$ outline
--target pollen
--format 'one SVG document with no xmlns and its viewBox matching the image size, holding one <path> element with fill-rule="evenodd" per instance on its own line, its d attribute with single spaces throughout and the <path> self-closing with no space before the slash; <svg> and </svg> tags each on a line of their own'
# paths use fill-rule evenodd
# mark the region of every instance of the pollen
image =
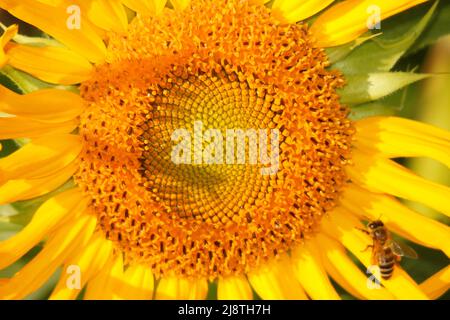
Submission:
<svg viewBox="0 0 450 320">
<path fill-rule="evenodd" d="M 92 79 L 82 84 L 81 93 L 88 106 L 81 118 L 80 133 L 85 144 L 75 181 L 91 199 L 91 208 L 98 217 L 98 226 L 124 255 L 126 264 L 141 263 L 148 265 L 156 275 L 202 276 L 213 279 L 219 276 L 247 273 L 269 259 L 286 252 L 314 233 L 321 219 L 336 203 L 346 180 L 345 167 L 349 161 L 353 130 L 346 107 L 340 104 L 336 89 L 344 85 L 344 81 L 338 72 L 326 69 L 329 65 L 324 51 L 317 47 L 305 24 L 280 24 L 267 7 L 242 1 L 198 0 L 182 11 L 169 10 L 156 17 L 136 16 L 126 34 L 109 34 L 108 61 L 98 66 Z M 195 162 L 177 163 L 173 161 L 174 132 L 180 128 L 193 133 L 197 122 L 202 122 L 203 131 L 211 129 L 224 133 L 230 129 L 279 131 L 278 169 L 270 174 L 260 173 L 269 164 L 260 162 L 213 163 Z M 249 155 L 251 144 L 246 142 L 244 151 L 234 150 Z M 198 148 L 205 148 L 203 141 Z"/>
</svg>

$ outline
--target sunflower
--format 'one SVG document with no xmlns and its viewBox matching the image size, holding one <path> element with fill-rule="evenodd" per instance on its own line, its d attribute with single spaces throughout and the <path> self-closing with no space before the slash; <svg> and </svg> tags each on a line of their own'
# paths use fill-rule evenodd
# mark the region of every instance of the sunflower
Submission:
<svg viewBox="0 0 450 320">
<path fill-rule="evenodd" d="M 450 134 L 439 128 L 393 116 L 352 117 L 353 105 L 373 112 L 379 99 L 429 75 L 389 71 L 420 34 L 435 9 L 435 5 L 401 41 L 380 51 L 388 57 L 379 57 L 374 49 L 364 63 L 353 58 L 358 48 L 381 44 L 381 34 L 368 32 L 367 7 L 379 8 L 379 19 L 388 18 L 427 0 L 370 0 L 322 1 L 160 0 L 20 0 L 0 0 L 0 8 L 48 34 L 47 38 L 31 38 L 18 34 L 17 26 L 4 27 L 0 62 L 10 74 L 18 73 L 40 84 L 21 95 L 1 85 L 0 111 L 8 115 L 0 118 L 0 139 L 25 139 L 22 148 L 0 160 L 0 205 L 49 195 L 22 231 L 0 243 L 0 270 L 10 266 L 42 241 L 42 249 L 11 278 L 0 280 L 0 298 L 20 300 L 40 288 L 59 267 L 63 269 L 50 299 L 76 299 L 83 290 L 84 299 L 206 299 L 211 282 L 217 284 L 218 299 L 252 299 L 255 293 L 262 299 L 339 299 L 333 281 L 355 297 L 363 299 L 435 299 L 448 289 L 450 269 L 445 268 L 419 285 L 398 265 L 376 291 L 368 287 L 364 267 L 371 267 L 371 237 L 360 230 L 368 220 L 381 219 L 390 231 L 418 244 L 450 253 L 450 232 L 446 225 L 408 209 L 397 198 L 419 202 L 448 215 L 450 188 L 423 179 L 391 159 L 402 157 L 429 157 L 450 166 Z M 279 169 L 273 174 L 261 175 L 262 164 L 176 164 L 171 160 L 172 134 L 178 128 L 192 129 L 197 120 L 207 128 L 277 129 L 279 133 Z M 359 67 L 368 61 L 380 61 L 370 73 Z M 75 269 L 80 271 L 79 285 L 71 285 Z"/>
</svg>

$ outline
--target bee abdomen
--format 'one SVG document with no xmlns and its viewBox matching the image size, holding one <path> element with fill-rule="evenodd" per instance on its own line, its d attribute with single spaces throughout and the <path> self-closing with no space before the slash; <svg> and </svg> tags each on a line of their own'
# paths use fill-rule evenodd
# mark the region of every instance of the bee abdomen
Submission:
<svg viewBox="0 0 450 320">
<path fill-rule="evenodd" d="M 390 278 L 392 275 L 395 263 L 395 258 L 391 250 L 386 250 L 384 255 L 382 259 L 380 259 L 379 263 L 380 273 L 382 278 L 386 280 Z"/>
<path fill-rule="evenodd" d="M 391 277 L 393 272 L 394 266 L 395 263 L 393 262 L 392 264 L 386 265 L 380 265 L 380 273 L 382 278 L 386 280 L 390 278 Z"/>
</svg>

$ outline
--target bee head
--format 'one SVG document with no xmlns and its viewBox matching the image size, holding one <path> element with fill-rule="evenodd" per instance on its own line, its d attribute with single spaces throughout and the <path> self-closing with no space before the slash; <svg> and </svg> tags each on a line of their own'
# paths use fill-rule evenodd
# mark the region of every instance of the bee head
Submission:
<svg viewBox="0 0 450 320">
<path fill-rule="evenodd" d="M 367 227 L 371 230 L 374 230 L 380 227 L 383 227 L 384 225 L 382 221 L 381 220 L 375 220 L 377 221 L 373 221 L 369 223 L 368 223 Z"/>
<path fill-rule="evenodd" d="M 384 224 L 381 220 L 377 220 L 369 223 L 367 226 L 372 237 L 377 240 L 383 242 L 387 240 L 388 236 L 388 234 L 386 228 L 384 228 Z"/>
</svg>

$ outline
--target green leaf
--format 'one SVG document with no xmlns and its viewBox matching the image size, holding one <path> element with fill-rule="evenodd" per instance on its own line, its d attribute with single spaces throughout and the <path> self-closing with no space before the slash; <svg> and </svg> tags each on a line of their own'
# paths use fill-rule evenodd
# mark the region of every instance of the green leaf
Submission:
<svg viewBox="0 0 450 320">
<path fill-rule="evenodd" d="M 383 73 L 375 73 L 351 75 L 347 76 L 347 85 L 338 91 L 342 104 L 357 105 L 377 100 L 413 83 L 432 76 L 428 74 L 421 74 L 405 72 L 385 72 Z"/>
<path fill-rule="evenodd" d="M 13 215 L 17 214 L 17 210 L 12 206 L 10 204 L 6 204 L 4 205 L 0 205 L 0 222 L 6 222 L 8 221 L 8 217 Z"/>
<path fill-rule="evenodd" d="M 432 20 L 430 21 L 428 26 L 418 39 L 408 51 L 407 55 L 408 54 L 414 53 L 432 44 L 437 40 L 442 37 L 450 34 L 450 1 L 446 0 L 447 1 L 441 1 Z"/>
<path fill-rule="evenodd" d="M 0 72 L 3 78 L 7 78 L 10 84 L 12 84 L 17 90 L 11 89 L 17 92 L 25 94 L 41 89 L 48 88 L 52 87 L 52 85 L 39 80 L 26 73 L 15 69 L 9 66 L 5 66 Z"/>
<path fill-rule="evenodd" d="M 74 86 L 54 85 L 40 80 L 26 73 L 6 65 L 4 68 L 0 70 L 0 83 L 4 85 L 8 88 L 18 93 L 25 94 L 36 91 L 42 89 L 53 88 L 65 90 L 73 92 L 78 94 L 79 90 L 78 86 Z"/>
<path fill-rule="evenodd" d="M 0 234 L 2 234 L 5 236 L 0 236 L 0 240 L 4 240 L 6 237 L 6 233 L 10 234 L 11 233 L 15 233 L 21 230 L 22 228 L 22 226 L 15 224 L 13 224 L 7 221 L 3 221 L 3 220 L 4 219 L 0 220 Z"/>
<path fill-rule="evenodd" d="M 428 11 L 423 18 L 414 25 L 407 31 L 401 34 L 397 34 L 396 25 L 391 25 L 382 23 L 383 34 L 366 42 L 354 50 L 344 59 L 336 63 L 331 67 L 342 71 L 345 76 L 355 74 L 386 71 L 390 71 L 395 64 L 415 42 L 426 27 L 437 7 L 437 1 Z M 406 16 L 408 14 L 402 14 Z"/>
<path fill-rule="evenodd" d="M 13 39 L 15 43 L 16 42 L 20 44 L 28 45 L 37 47 L 52 46 L 62 47 L 63 45 L 57 41 L 53 39 L 46 37 L 32 37 L 20 34 L 17 34 Z M 0 27 L 4 32 L 7 28 L 7 26 L 0 22 Z"/>
<path fill-rule="evenodd" d="M 367 41 L 376 37 L 380 35 L 381 35 L 381 33 L 373 34 L 369 32 L 364 36 L 360 37 L 350 43 L 339 46 L 329 48 L 325 48 L 326 54 L 327 52 L 328 59 L 331 64 L 333 64 L 343 59 L 349 55 L 352 51 Z"/>
<path fill-rule="evenodd" d="M 15 92 L 20 94 L 24 92 L 22 90 L 16 82 L 1 71 L 0 72 L 0 84 L 9 89 Z"/>
<path fill-rule="evenodd" d="M 418 88 L 419 84 L 415 83 L 400 90 L 399 90 L 392 94 L 375 101 L 363 104 L 358 105 L 351 107 L 351 111 L 348 117 L 353 120 L 359 120 L 367 117 L 376 116 L 390 116 L 399 114 L 413 101 L 417 101 L 417 93 L 420 88 Z"/>
<path fill-rule="evenodd" d="M 18 150 L 19 146 L 15 142 L 14 140 L 1 140 L 0 143 L 2 145 L 2 149 L 0 151 L 0 158 L 4 157 L 12 153 L 17 150 Z"/>
<path fill-rule="evenodd" d="M 57 41 L 53 39 L 46 38 L 40 37 L 31 37 L 18 34 L 13 39 L 15 42 L 21 44 L 36 47 L 44 47 L 48 46 L 57 47 L 63 47 L 62 44 Z"/>
<path fill-rule="evenodd" d="M 362 105 L 352 108 L 350 113 L 349 118 L 354 121 L 360 120 L 368 117 L 379 116 L 390 116 L 394 115 L 398 112 L 395 107 L 379 102 L 376 102 Z"/>
</svg>

